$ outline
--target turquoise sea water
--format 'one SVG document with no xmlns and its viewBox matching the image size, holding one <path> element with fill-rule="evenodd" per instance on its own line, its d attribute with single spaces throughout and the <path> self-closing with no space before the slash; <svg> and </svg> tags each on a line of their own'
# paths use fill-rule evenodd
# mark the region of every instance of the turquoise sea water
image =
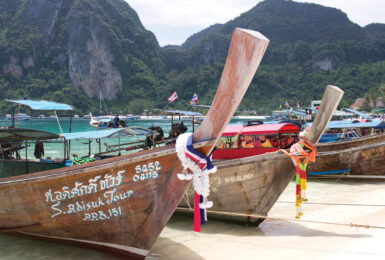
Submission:
<svg viewBox="0 0 385 260">
<path fill-rule="evenodd" d="M 32 119 L 27 121 L 21 121 L 15 122 L 15 127 L 41 130 L 60 134 L 60 129 L 56 120 L 57 119 Z M 128 126 L 138 126 L 146 128 L 153 126 L 160 126 L 163 130 L 166 137 L 171 128 L 171 119 L 165 120 L 137 120 L 127 121 Z M 50 157 L 52 159 L 60 159 L 64 158 L 64 145 L 61 143 L 45 143 L 44 148 L 45 154 L 44 158 Z M 121 144 L 143 140 L 144 140 L 145 136 L 138 136 L 136 137 L 128 137 L 117 139 L 119 138 L 108 138 L 102 139 L 101 150 L 102 152 L 106 151 L 106 145 L 114 145 Z M 71 155 L 75 153 L 79 156 L 85 156 L 89 154 L 89 149 L 88 140 L 79 140 L 77 141 L 71 141 Z M 89 119 L 73 119 L 72 124 L 72 132 L 93 131 L 98 131 L 98 129 L 90 126 Z M 59 118 L 61 128 L 64 133 L 69 132 L 70 122 L 69 118 Z M 91 142 L 91 154 L 95 154 L 99 152 L 99 145 L 95 140 Z M 34 148 L 31 144 L 27 151 L 27 155 L 29 159 L 34 158 Z M 188 127 L 188 131 L 191 132 L 192 128 L 191 121 L 187 119 L 183 123 Z M 12 125 L 10 121 L 0 121 L 0 127 Z M 21 157 L 26 158 L 26 152 L 24 149 L 21 153 Z M 243 122 L 241 120 L 232 120 L 231 123 Z M 130 151 L 128 152 L 121 152 L 124 153 L 131 153 L 136 151 Z M 199 126 L 195 125 L 195 129 Z"/>
<path fill-rule="evenodd" d="M 26 121 L 21 121 L 15 122 L 15 127 L 22 128 L 36 129 L 38 130 L 52 132 L 60 134 L 60 129 L 56 120 L 56 119 L 33 119 Z M 167 137 L 171 127 L 171 119 L 169 120 L 137 120 L 127 121 L 128 126 L 138 126 L 146 128 L 153 126 L 160 126 Z M 52 159 L 58 158 L 60 159 L 64 157 L 64 145 L 61 143 L 44 143 L 45 158 L 49 157 Z M 71 141 L 71 154 L 75 153 L 81 156 L 86 156 L 89 152 L 88 140 Z M 89 120 L 85 119 L 73 119 L 72 126 L 72 132 L 93 131 L 98 131 L 98 129 L 91 126 L 90 127 Z M 101 147 L 102 152 L 106 150 L 106 145 L 119 144 L 119 138 L 104 138 Z M 69 118 L 60 118 L 59 120 L 61 128 L 64 133 L 69 131 L 70 122 Z M 121 144 L 145 139 L 144 135 L 136 137 L 130 137 L 120 138 L 120 142 Z M 99 144 L 94 140 L 91 144 L 91 154 L 99 153 Z M 28 158 L 33 158 L 34 148 L 31 145 L 27 151 Z M 12 122 L 6 121 L 0 121 L 0 127 L 5 126 L 10 126 Z M 190 132 L 192 128 L 190 120 L 184 120 L 185 124 L 188 128 Z M 26 155 L 26 150 L 22 150 L 21 155 L 24 159 Z"/>
</svg>

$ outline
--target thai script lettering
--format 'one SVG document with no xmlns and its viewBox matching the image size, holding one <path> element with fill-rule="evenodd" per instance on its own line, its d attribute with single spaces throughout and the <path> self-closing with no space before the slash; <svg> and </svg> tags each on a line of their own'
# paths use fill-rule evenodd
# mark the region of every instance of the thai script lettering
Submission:
<svg viewBox="0 0 385 260">
<path fill-rule="evenodd" d="M 252 173 L 249 174 L 242 175 L 240 175 L 229 177 L 224 178 L 224 182 L 229 183 L 239 182 L 242 181 L 254 179 L 252 178 L 254 177 Z"/>
<path fill-rule="evenodd" d="M 91 194 L 108 189 L 121 185 L 124 177 L 123 174 L 127 171 L 123 170 L 118 172 L 115 176 L 109 174 L 105 174 L 103 179 L 101 175 L 97 176 L 88 180 L 88 184 L 84 184 L 81 182 L 75 182 L 73 189 L 67 186 L 62 187 L 62 190 L 56 191 L 53 192 L 50 188 L 45 194 L 46 198 L 46 202 L 52 202 L 52 203 L 78 197 L 80 197 Z"/>
</svg>

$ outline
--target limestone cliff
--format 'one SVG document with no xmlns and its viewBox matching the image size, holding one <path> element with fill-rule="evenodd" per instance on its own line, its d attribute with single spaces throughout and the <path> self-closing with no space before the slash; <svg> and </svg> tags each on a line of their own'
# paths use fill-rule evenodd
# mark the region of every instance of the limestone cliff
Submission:
<svg viewBox="0 0 385 260">
<path fill-rule="evenodd" d="M 139 62 L 141 70 L 153 72 L 153 59 L 159 57 L 160 48 L 154 35 L 143 27 L 135 11 L 123 0 L 14 0 L 10 1 L 0 1 L 0 77 L 12 77 L 17 85 L 13 91 L 4 90 L 0 98 L 10 98 L 3 93 L 7 92 L 13 95 L 23 95 L 31 97 L 42 97 L 53 94 L 57 100 L 62 93 L 62 87 L 71 85 L 74 89 L 79 90 L 91 98 L 98 97 L 101 90 L 104 99 L 111 100 L 117 99 L 119 93 L 130 92 L 136 78 L 131 75 Z M 54 87 L 53 80 L 60 78 L 63 82 Z M 46 86 L 37 88 L 37 84 L 30 84 L 34 80 Z"/>
</svg>

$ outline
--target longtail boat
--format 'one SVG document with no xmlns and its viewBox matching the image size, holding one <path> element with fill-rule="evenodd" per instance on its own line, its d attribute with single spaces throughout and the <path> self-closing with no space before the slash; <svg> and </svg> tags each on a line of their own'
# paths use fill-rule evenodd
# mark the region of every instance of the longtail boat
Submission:
<svg viewBox="0 0 385 260">
<path fill-rule="evenodd" d="M 92 162 L 85 164 L 3 178 L 0 179 L 0 232 L 7 232 L 81 245 L 128 254 L 142 258 L 147 254 L 180 201 L 192 181 L 181 182 L 176 175 L 184 170 L 175 152 L 175 147 L 171 145 L 159 148 Z M 192 137 L 194 145 L 201 153 L 207 155 L 211 152 L 241 101 L 259 65 L 268 44 L 269 40 L 257 32 L 238 28 L 234 31 L 227 59 L 217 92 L 207 116 Z"/>
<path fill-rule="evenodd" d="M 253 122 L 249 121 L 247 125 L 228 125 L 222 135 L 222 141 L 218 144 L 216 149 L 213 154 L 212 158 L 215 160 L 235 159 L 272 152 L 274 152 L 280 149 L 287 149 L 298 140 L 298 135 L 301 130 L 300 124 L 294 123 L 273 123 L 265 124 L 261 121 Z"/>
<path fill-rule="evenodd" d="M 385 170 L 382 168 L 385 163 L 384 153 L 385 137 L 385 122 L 378 119 L 365 119 L 361 120 L 350 120 L 332 121 L 328 124 L 327 128 L 317 144 L 318 153 L 316 163 L 309 164 L 308 171 L 308 176 L 321 176 L 340 177 L 344 175 L 385 175 Z M 231 125 L 227 127 L 222 135 L 223 142 L 218 145 L 213 155 L 213 159 L 224 160 L 242 158 L 276 151 L 280 149 L 284 149 L 291 145 L 297 139 L 300 129 L 298 125 L 289 122 L 275 123 L 266 123 L 260 122 L 256 124 L 242 125 Z M 311 125 L 311 122 L 303 126 L 305 128 Z"/>
<path fill-rule="evenodd" d="M 326 142 L 318 144 L 317 148 L 319 152 L 317 156 L 317 163 L 308 166 L 308 173 L 310 176 L 329 175 L 339 176 L 346 175 L 385 175 L 385 135 L 384 131 L 385 123 L 381 120 L 373 120 L 369 122 L 361 122 L 357 121 L 349 122 L 345 121 L 334 122 L 328 126 L 330 131 L 324 138 Z M 331 138 L 333 141 L 329 142 Z"/>
<path fill-rule="evenodd" d="M 216 215 L 226 218 L 235 218 L 258 224 L 262 221 L 281 194 L 295 175 L 296 171 L 291 158 L 279 151 L 236 159 L 228 160 L 220 160 L 215 162 L 218 169 L 216 173 L 210 176 L 210 192 L 209 199 L 213 201 L 213 207 L 207 210 L 207 214 Z M 309 131 L 304 135 L 308 140 L 314 144 L 319 140 L 329 122 L 343 95 L 343 91 L 334 86 L 327 86 L 320 109 Z M 178 211 L 187 212 L 191 212 L 192 198 L 193 191 L 190 189 L 185 195 L 178 208 Z"/>
</svg>

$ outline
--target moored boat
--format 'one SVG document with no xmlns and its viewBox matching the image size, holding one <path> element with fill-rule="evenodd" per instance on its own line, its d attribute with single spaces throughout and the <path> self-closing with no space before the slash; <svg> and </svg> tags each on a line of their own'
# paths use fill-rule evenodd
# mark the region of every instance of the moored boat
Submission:
<svg viewBox="0 0 385 260">
<path fill-rule="evenodd" d="M 120 128 L 127 127 L 126 121 L 122 119 L 118 116 L 120 115 L 112 116 L 102 116 L 94 117 L 90 111 L 89 116 L 90 120 L 90 124 L 92 127 L 99 128 Z"/>
<path fill-rule="evenodd" d="M 210 194 L 209 199 L 213 201 L 213 207 L 206 212 L 210 215 L 217 215 L 223 218 L 234 218 L 258 224 L 262 221 L 283 191 L 294 177 L 296 171 L 291 158 L 279 151 L 236 159 L 215 161 L 218 170 L 214 175 L 210 175 Z M 344 93 L 336 87 L 328 86 L 325 92 L 323 102 L 312 126 L 305 136 L 313 143 L 317 143 L 323 133 L 337 106 Z M 192 190 L 191 187 L 178 207 L 178 211 L 192 212 Z"/>
<path fill-rule="evenodd" d="M 59 241 L 102 248 L 104 250 L 123 251 L 142 258 L 147 254 L 192 181 L 181 182 L 176 176 L 183 170 L 173 145 L 151 150 L 63 168 L 0 179 L 0 196 L 7 199 L 0 200 L 0 232 L 11 232 Z M 249 30 L 235 29 L 224 71 L 210 111 L 199 129 L 193 135 L 194 146 L 204 155 L 211 151 L 218 140 L 244 95 L 268 45 L 268 41 L 263 35 Z"/>
<path fill-rule="evenodd" d="M 280 149 L 287 149 L 298 140 L 298 135 L 301 129 L 300 125 L 293 123 L 284 123 L 264 124 L 261 120 L 256 123 L 251 122 L 247 125 L 230 125 L 227 127 L 222 135 L 222 143 L 219 144 L 213 154 L 213 159 L 220 160 L 235 159 L 272 152 L 274 152 Z"/>
<path fill-rule="evenodd" d="M 11 114 L 7 114 L 5 117 L 5 120 L 8 121 L 13 121 L 11 120 L 18 121 L 25 121 L 30 120 L 30 116 L 24 113 L 15 113 L 13 117 Z"/>
<path fill-rule="evenodd" d="M 316 164 L 309 165 L 308 170 L 308 175 L 312 176 L 325 175 L 340 175 L 344 174 L 353 175 L 385 175 L 385 156 L 385 123 L 381 120 L 375 120 L 368 122 L 361 122 L 357 121 L 341 121 L 332 123 L 328 126 L 329 130 L 327 134 L 324 138 L 325 142 L 317 145 L 318 152 Z"/>
</svg>

